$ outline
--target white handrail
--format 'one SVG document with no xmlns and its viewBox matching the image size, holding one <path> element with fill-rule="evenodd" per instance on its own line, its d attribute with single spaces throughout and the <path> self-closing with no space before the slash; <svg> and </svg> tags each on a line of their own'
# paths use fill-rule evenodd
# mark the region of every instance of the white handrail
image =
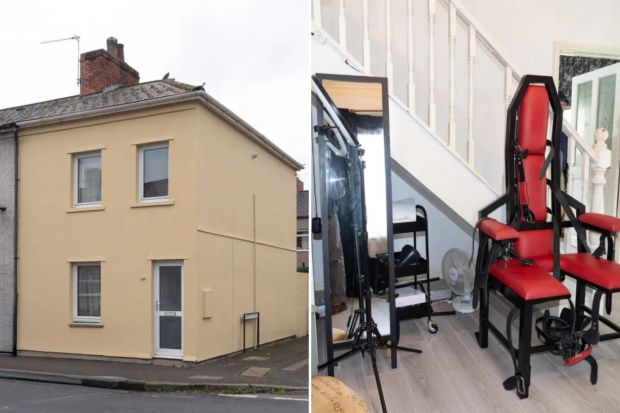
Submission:
<svg viewBox="0 0 620 413">
<path fill-rule="evenodd" d="M 568 121 L 565 118 L 563 121 L 562 129 L 569 138 L 574 140 L 576 147 L 578 147 L 582 153 L 585 153 L 596 162 L 597 160 L 597 155 L 594 151 L 591 146 L 590 147 Z"/>
<path fill-rule="evenodd" d="M 427 16 L 429 44 L 428 61 L 428 117 L 425 122 L 432 135 L 446 145 L 450 152 L 458 158 L 463 159 L 456 150 L 455 96 L 454 57 L 456 37 L 456 20 L 461 19 L 468 31 L 468 77 L 468 100 L 466 151 L 466 163 L 469 169 L 477 175 L 475 157 L 474 104 L 475 90 L 474 72 L 476 60 L 476 48 L 478 44 L 485 47 L 488 51 L 504 68 L 503 96 L 508 107 L 514 93 L 513 80 L 519 81 L 522 77 L 523 73 L 506 53 L 459 0 L 442 0 L 448 7 L 448 45 L 449 61 L 448 134 L 446 142 L 438 136 L 436 131 L 435 60 L 434 48 L 437 0 L 427 0 L 428 12 Z M 336 44 L 346 58 L 348 64 L 357 66 L 367 74 L 371 75 L 370 54 L 371 43 L 369 36 L 368 0 L 361 1 L 362 15 L 362 40 L 363 62 L 357 62 L 347 50 L 345 9 L 344 0 L 339 0 L 337 9 L 338 39 Z M 575 151 L 579 150 L 584 158 L 581 163 L 581 178 L 588 178 L 590 165 L 597 166 L 597 155 L 589 144 L 585 141 L 568 121 L 564 119 L 562 129 L 569 139 L 568 166 L 568 191 L 572 190 L 574 173 L 572 169 L 575 165 Z M 413 52 L 413 0 L 407 0 L 407 46 L 406 50 L 407 80 L 407 109 L 417 119 L 415 100 L 416 82 L 413 73 L 414 63 Z M 385 37 L 386 57 L 385 68 L 391 96 L 398 101 L 393 89 L 392 28 L 390 0 L 386 0 L 385 9 Z M 322 32 L 320 0 L 314 0 L 315 27 Z M 582 185 L 582 191 L 584 198 L 587 191 L 586 185 Z"/>
</svg>

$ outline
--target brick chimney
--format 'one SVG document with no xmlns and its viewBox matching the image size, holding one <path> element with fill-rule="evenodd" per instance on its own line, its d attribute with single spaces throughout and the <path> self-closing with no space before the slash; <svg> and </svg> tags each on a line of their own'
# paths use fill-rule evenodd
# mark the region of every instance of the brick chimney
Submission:
<svg viewBox="0 0 620 413">
<path fill-rule="evenodd" d="M 100 92 L 107 87 L 117 85 L 123 86 L 139 84 L 139 73 L 124 61 L 124 46 L 118 43 L 117 38 L 111 37 L 107 39 L 107 50 L 99 49 L 81 54 L 80 59 L 80 95 L 88 95 Z"/>
<path fill-rule="evenodd" d="M 297 193 L 304 190 L 304 185 L 303 181 L 302 181 L 298 178 L 296 178 Z"/>
</svg>

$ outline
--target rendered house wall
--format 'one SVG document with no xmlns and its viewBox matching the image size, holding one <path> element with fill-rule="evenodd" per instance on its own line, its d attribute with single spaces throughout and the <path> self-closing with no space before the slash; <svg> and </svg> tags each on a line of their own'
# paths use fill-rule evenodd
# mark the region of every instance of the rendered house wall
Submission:
<svg viewBox="0 0 620 413">
<path fill-rule="evenodd" d="M 197 104 L 186 104 L 34 129 L 21 129 L 20 134 L 20 254 L 18 328 L 18 350 L 106 356 L 150 358 L 154 356 L 153 283 L 153 259 L 182 259 L 185 263 L 184 273 L 186 293 L 195 283 L 196 268 L 194 259 L 196 199 L 195 188 L 195 131 Z M 170 196 L 175 205 L 137 207 L 137 144 L 170 138 L 169 162 Z M 71 261 L 101 261 L 101 328 L 72 327 Z M 102 149 L 102 210 L 76 212 L 71 206 L 72 188 L 71 152 Z M 184 344 L 184 359 L 196 360 L 194 313 L 197 307 L 194 295 L 185 293 Z"/>
<path fill-rule="evenodd" d="M 199 205 L 198 212 L 198 239 L 199 273 L 197 291 L 212 290 L 212 317 L 199 319 L 199 358 L 203 359 L 243 349 L 242 314 L 249 312 L 260 311 L 260 341 L 267 342 L 295 335 L 299 330 L 296 324 L 296 172 L 237 131 L 231 129 L 215 115 L 207 111 L 201 111 L 198 166 Z M 247 324 L 247 346 L 255 344 L 254 321 Z"/>
<path fill-rule="evenodd" d="M 210 110 L 197 103 L 189 103 L 21 131 L 20 205 L 20 250 L 21 254 L 18 350 L 151 359 L 154 355 L 153 282 L 153 260 L 176 259 L 184 261 L 184 281 L 183 360 L 198 361 L 236 351 L 242 348 L 241 314 L 253 311 L 261 312 L 261 343 L 291 336 L 296 334 L 295 215 L 295 171 Z M 160 141 L 170 139 L 169 165 L 171 206 L 137 206 L 137 144 Z M 101 261 L 102 328 L 71 327 L 71 261 Z M 71 153 L 102 149 L 102 210 L 76 212 L 71 206 Z M 255 338 L 252 327 L 248 324 L 248 346 Z"/>
<path fill-rule="evenodd" d="M 14 258 L 15 254 L 14 247 L 15 223 L 14 219 L 15 215 L 15 142 L 12 134 L 6 134 L 0 133 L 0 207 L 6 207 L 5 212 L 0 212 L 0 352 L 13 352 L 14 284 Z"/>
</svg>

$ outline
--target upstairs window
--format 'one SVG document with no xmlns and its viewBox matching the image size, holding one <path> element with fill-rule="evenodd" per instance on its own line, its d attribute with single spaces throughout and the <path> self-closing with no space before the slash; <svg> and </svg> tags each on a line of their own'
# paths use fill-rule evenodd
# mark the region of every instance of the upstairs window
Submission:
<svg viewBox="0 0 620 413">
<path fill-rule="evenodd" d="M 139 194 L 140 200 L 154 200 L 167 198 L 169 193 L 169 184 L 168 157 L 169 147 L 167 142 L 163 144 L 147 145 L 139 147 Z"/>
<path fill-rule="evenodd" d="M 97 204 L 101 204 L 101 151 L 78 154 L 74 155 L 74 202 L 75 206 L 83 206 Z"/>
</svg>

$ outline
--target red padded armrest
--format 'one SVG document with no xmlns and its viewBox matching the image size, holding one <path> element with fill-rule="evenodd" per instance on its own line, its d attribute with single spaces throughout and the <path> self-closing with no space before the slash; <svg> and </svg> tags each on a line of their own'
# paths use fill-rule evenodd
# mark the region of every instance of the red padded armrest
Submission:
<svg viewBox="0 0 620 413">
<path fill-rule="evenodd" d="M 578 220 L 583 223 L 589 225 L 611 232 L 620 232 L 620 219 L 610 216 L 598 213 L 589 212 L 579 215 Z"/>
<path fill-rule="evenodd" d="M 508 225 L 501 223 L 494 219 L 489 218 L 484 220 L 479 223 L 479 230 L 487 235 L 495 241 L 499 241 L 513 239 L 517 239 L 519 236 L 518 232 L 512 227 Z"/>
</svg>

